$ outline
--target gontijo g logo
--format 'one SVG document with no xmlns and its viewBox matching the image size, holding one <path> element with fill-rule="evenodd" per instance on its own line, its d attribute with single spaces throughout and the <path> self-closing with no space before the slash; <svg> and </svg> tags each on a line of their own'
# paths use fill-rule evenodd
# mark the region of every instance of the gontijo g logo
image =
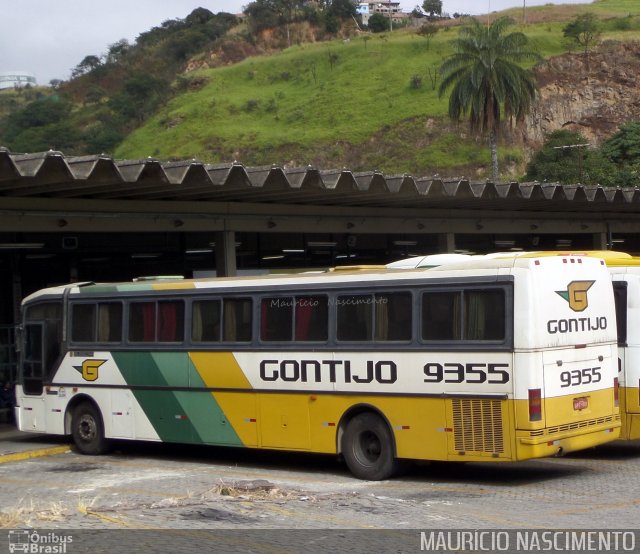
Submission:
<svg viewBox="0 0 640 554">
<path fill-rule="evenodd" d="M 588 297 L 587 292 L 596 281 L 573 281 L 570 282 L 566 291 L 554 291 L 568 302 L 571 309 L 576 312 L 583 312 L 588 306 Z"/>
<path fill-rule="evenodd" d="M 87 359 L 83 361 L 81 366 L 73 366 L 76 370 L 80 372 L 84 380 L 89 381 L 93 381 L 97 380 L 99 375 L 98 370 L 100 366 L 104 364 L 107 360 Z"/>
</svg>

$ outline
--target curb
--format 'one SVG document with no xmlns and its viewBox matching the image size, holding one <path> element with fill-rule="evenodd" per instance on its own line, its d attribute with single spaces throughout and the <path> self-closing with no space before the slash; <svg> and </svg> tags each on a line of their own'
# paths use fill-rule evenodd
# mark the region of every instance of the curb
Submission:
<svg viewBox="0 0 640 554">
<path fill-rule="evenodd" d="M 71 451 L 71 447 L 66 445 L 64 446 L 60 446 L 27 451 L 3 455 L 0 455 L 0 464 L 24 460 L 34 458 L 54 455 L 66 453 Z"/>
</svg>

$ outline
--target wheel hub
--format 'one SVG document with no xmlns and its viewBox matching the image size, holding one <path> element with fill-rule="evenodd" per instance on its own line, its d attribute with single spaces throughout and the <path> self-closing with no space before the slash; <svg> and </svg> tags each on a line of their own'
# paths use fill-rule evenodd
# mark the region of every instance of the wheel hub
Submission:
<svg viewBox="0 0 640 554">
<path fill-rule="evenodd" d="M 80 438 L 85 441 L 90 441 L 96 437 L 97 432 L 96 425 L 94 420 L 91 416 L 87 415 L 83 415 L 80 420 L 78 426 L 78 430 Z"/>
</svg>

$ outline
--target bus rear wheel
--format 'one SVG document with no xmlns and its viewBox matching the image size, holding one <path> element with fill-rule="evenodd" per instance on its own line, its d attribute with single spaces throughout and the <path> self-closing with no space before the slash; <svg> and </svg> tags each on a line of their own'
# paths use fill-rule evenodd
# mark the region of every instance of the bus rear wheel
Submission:
<svg viewBox="0 0 640 554">
<path fill-rule="evenodd" d="M 104 427 L 101 415 L 96 406 L 88 402 L 84 402 L 75 407 L 72 416 L 72 434 L 73 440 L 79 452 L 89 455 L 96 455 L 105 453 L 108 449 L 109 444 L 104 435 Z"/>
<path fill-rule="evenodd" d="M 361 479 L 370 480 L 382 480 L 390 477 L 398 470 L 398 463 L 394 455 L 393 438 L 387 423 L 374 413 L 363 413 L 354 417 L 348 424 L 342 439 L 342 453 L 346 463 L 353 475 Z"/>
</svg>

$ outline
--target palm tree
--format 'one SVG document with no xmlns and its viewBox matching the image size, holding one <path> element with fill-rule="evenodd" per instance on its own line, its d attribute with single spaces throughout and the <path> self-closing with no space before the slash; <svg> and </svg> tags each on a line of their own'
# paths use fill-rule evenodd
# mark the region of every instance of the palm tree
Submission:
<svg viewBox="0 0 640 554">
<path fill-rule="evenodd" d="M 471 130 L 482 134 L 489 133 L 490 140 L 493 182 L 498 181 L 497 139 L 502 117 L 517 121 L 521 121 L 529 111 L 537 92 L 537 87 L 532 73 L 520 66 L 518 62 L 541 59 L 539 55 L 529 48 L 528 38 L 521 32 L 504 33 L 507 28 L 515 22 L 510 18 L 503 17 L 486 26 L 473 17 L 470 26 L 462 28 L 459 38 L 452 41 L 455 52 L 443 62 L 440 68 L 442 79 L 439 89 L 440 98 L 450 88 L 448 112 L 451 119 L 460 120 L 463 116 L 469 118 Z"/>
</svg>

